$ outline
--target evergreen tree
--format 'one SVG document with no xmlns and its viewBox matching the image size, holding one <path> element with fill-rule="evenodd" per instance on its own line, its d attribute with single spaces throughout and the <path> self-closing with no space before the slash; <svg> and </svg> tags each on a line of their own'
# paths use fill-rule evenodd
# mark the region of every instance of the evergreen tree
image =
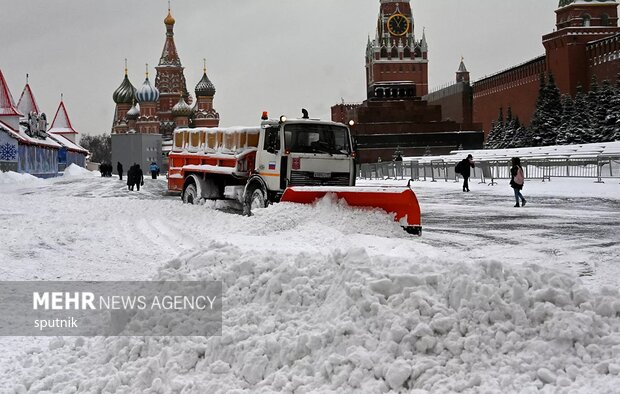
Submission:
<svg viewBox="0 0 620 394">
<path fill-rule="evenodd" d="M 561 96 L 559 90 L 555 84 L 553 75 L 551 73 L 546 80 L 544 74 L 541 74 L 540 80 L 539 95 L 536 106 L 535 112 L 532 119 L 531 128 L 534 134 L 533 146 L 555 145 L 556 141 L 558 129 L 561 119 L 562 111 Z"/>
<path fill-rule="evenodd" d="M 514 148 L 524 147 L 531 146 L 531 136 L 527 127 L 523 126 L 520 122 L 518 117 L 516 117 L 514 122 L 515 126 L 515 130 L 514 135 L 512 141 L 511 147 Z"/>
<path fill-rule="evenodd" d="M 499 113 L 498 118 L 496 122 L 493 122 L 492 127 L 489 134 L 486 147 L 489 149 L 498 149 L 499 145 L 503 138 L 504 126 L 503 107 L 499 107 Z"/>
<path fill-rule="evenodd" d="M 516 132 L 517 126 L 513 117 L 512 109 L 510 105 L 507 110 L 507 115 L 502 140 L 500 144 L 500 148 L 513 148 L 513 140 Z"/>
<path fill-rule="evenodd" d="M 574 112 L 567 126 L 566 139 L 566 144 L 582 144 L 588 142 L 592 133 L 592 123 L 588 111 L 588 100 L 587 95 L 583 93 L 582 87 L 578 85 L 574 103 Z"/>
<path fill-rule="evenodd" d="M 599 127 L 598 134 L 595 138 L 595 142 L 606 142 L 613 141 L 614 135 L 617 131 L 620 124 L 620 89 L 619 89 L 606 80 L 603 84 L 601 91 L 599 95 L 600 104 L 597 110 L 597 116 L 599 119 Z"/>
<path fill-rule="evenodd" d="M 558 134 L 557 138 L 556 143 L 561 145 L 568 144 L 570 132 L 570 124 L 571 120 L 574 115 L 575 111 L 574 103 L 572 97 L 569 95 L 563 95 L 562 98 L 562 116 L 560 124 L 558 127 Z"/>
</svg>

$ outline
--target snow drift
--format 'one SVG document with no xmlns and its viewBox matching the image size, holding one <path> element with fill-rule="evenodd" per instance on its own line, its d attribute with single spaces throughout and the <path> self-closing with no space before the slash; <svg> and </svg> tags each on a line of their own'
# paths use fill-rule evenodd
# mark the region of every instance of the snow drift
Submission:
<svg viewBox="0 0 620 394">
<path fill-rule="evenodd" d="M 86 169 L 75 164 L 72 164 L 67 167 L 66 168 L 63 174 L 64 177 L 89 177 L 94 176 L 96 175 L 92 172 Z"/>
<path fill-rule="evenodd" d="M 160 270 L 158 280 L 221 280 L 224 284 L 224 335 L 211 338 L 129 338 L 57 339 L 44 351 L 35 347 L 19 360 L 14 372 L 20 376 L 17 391 L 92 392 L 175 392 L 192 393 L 215 392 L 350 392 L 354 391 L 373 392 L 421 390 L 420 392 L 539 392 L 556 392 L 560 387 L 589 393 L 620 379 L 620 296 L 615 289 L 592 294 L 575 278 L 534 266 L 513 269 L 495 260 L 470 265 L 411 256 L 395 259 L 382 256 L 371 257 L 364 248 L 334 249 L 328 255 L 244 250 L 232 244 L 214 241 L 202 250 L 176 257 Z"/>
<path fill-rule="evenodd" d="M 43 180 L 34 176 L 30 174 L 13 172 L 14 171 L 2 172 L 0 170 L 0 184 L 10 185 L 17 184 L 29 184 L 33 183 L 42 182 Z"/>
</svg>

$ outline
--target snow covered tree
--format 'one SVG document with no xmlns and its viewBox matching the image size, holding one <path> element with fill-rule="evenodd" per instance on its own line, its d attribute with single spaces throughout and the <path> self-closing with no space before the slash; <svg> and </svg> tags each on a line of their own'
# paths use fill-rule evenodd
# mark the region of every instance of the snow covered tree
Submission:
<svg viewBox="0 0 620 394">
<path fill-rule="evenodd" d="M 512 109 L 510 105 L 507 110 L 507 115 L 505 124 L 501 143 L 499 145 L 500 148 L 512 148 L 514 143 L 513 140 L 517 130 L 519 126 L 517 118 L 513 118 Z"/>
<path fill-rule="evenodd" d="M 575 111 L 574 103 L 572 97 L 569 95 L 562 95 L 562 108 L 563 108 L 561 121 L 558 127 L 558 133 L 556 143 L 561 145 L 568 144 L 570 132 L 570 124 L 571 120 L 574 115 Z"/>
<path fill-rule="evenodd" d="M 589 142 L 592 131 L 592 123 L 591 118 L 588 112 L 588 96 L 584 94 L 581 86 L 577 86 L 577 93 L 574 100 L 574 108 L 573 113 L 566 128 L 565 136 L 563 140 L 567 144 L 580 144 Z"/>
<path fill-rule="evenodd" d="M 514 148 L 524 147 L 531 146 L 532 133 L 530 129 L 522 125 L 517 116 L 514 121 L 515 125 L 514 137 L 513 135 L 511 147 Z"/>
<path fill-rule="evenodd" d="M 595 142 L 608 142 L 614 140 L 614 136 L 620 129 L 620 89 L 614 86 L 607 80 L 603 82 L 599 95 L 600 106 L 597 109 L 597 116 L 599 123 L 597 133 L 598 134 L 595 138 Z"/>
<path fill-rule="evenodd" d="M 559 90 L 556 85 L 552 73 L 546 79 L 544 74 L 541 74 L 540 81 L 539 94 L 534 115 L 531 122 L 531 128 L 535 134 L 533 143 L 538 146 L 553 145 L 556 143 L 557 133 L 557 129 L 561 121 L 562 112 L 561 97 Z"/>
<path fill-rule="evenodd" d="M 492 126 L 488 136 L 487 140 L 486 149 L 496 149 L 499 147 L 499 143 L 502 141 L 503 137 L 504 126 L 503 107 L 499 107 L 499 113 L 497 121 L 492 123 Z"/>
</svg>

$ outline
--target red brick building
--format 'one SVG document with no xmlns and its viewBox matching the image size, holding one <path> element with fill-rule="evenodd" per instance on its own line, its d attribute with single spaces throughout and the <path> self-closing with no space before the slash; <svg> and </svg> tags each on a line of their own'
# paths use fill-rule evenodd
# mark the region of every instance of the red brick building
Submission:
<svg viewBox="0 0 620 394">
<path fill-rule="evenodd" d="M 587 91 L 593 76 L 599 81 L 607 80 L 616 81 L 620 68 L 620 28 L 618 28 L 618 5 L 615 0 L 561 0 L 556 11 L 556 30 L 541 37 L 546 54 L 474 82 L 472 86 L 473 112 L 474 122 L 482 123 L 485 133 L 489 132 L 493 121 L 497 120 L 500 108 L 506 113 L 508 107 L 511 107 L 513 115 L 518 117 L 522 123 L 529 124 L 534 113 L 540 84 L 540 74 L 552 73 L 561 94 L 575 95 L 578 85 Z M 449 114 L 458 113 L 462 107 L 464 112 L 468 112 L 466 106 L 461 107 L 462 96 L 466 94 L 461 91 L 455 92 L 453 86 L 432 93 L 428 98 L 430 103 L 442 105 L 444 118 Z"/>
<path fill-rule="evenodd" d="M 367 100 L 360 104 L 350 104 L 342 103 L 332 107 L 332 120 L 346 123 L 353 122 L 351 129 L 356 141 L 358 154 L 362 162 L 374 162 L 380 157 L 384 160 L 391 160 L 397 150 L 406 155 L 422 155 L 426 153 L 441 154 L 458 148 L 475 149 L 482 147 L 483 137 L 480 125 L 473 125 L 471 115 L 461 117 L 460 122 L 443 118 L 441 105 L 431 105 L 421 98 L 428 93 L 428 46 L 424 31 L 420 40 L 417 40 L 414 31 L 414 19 L 409 0 L 381 0 L 375 39 L 369 40 L 366 50 L 366 80 Z M 470 79 L 465 69 L 461 74 L 462 81 Z"/>
</svg>

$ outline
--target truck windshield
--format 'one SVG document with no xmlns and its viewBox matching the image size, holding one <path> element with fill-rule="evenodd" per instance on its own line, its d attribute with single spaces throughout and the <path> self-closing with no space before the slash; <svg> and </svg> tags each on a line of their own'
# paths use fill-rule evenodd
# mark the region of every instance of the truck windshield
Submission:
<svg viewBox="0 0 620 394">
<path fill-rule="evenodd" d="M 289 124 L 284 127 L 286 149 L 291 152 L 306 153 L 351 154 L 348 129 L 345 127 L 332 125 L 316 124 Z"/>
</svg>

